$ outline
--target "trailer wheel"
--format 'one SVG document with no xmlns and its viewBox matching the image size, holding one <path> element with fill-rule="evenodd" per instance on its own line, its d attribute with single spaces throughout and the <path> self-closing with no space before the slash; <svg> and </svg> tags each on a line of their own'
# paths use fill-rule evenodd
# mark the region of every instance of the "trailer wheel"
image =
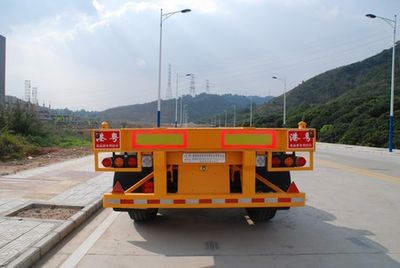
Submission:
<svg viewBox="0 0 400 268">
<path fill-rule="evenodd" d="M 269 172 L 263 168 L 256 168 L 256 173 L 269 180 L 269 181 L 285 191 L 289 188 L 291 182 L 290 171 L 278 172 Z M 265 222 L 271 220 L 276 214 L 277 208 L 271 207 L 266 208 L 246 208 L 247 213 L 251 220 L 261 222 Z M 256 179 L 256 192 L 263 193 L 268 192 L 272 192 L 273 190 L 261 182 Z M 281 209 L 289 209 L 287 208 L 278 208 Z"/>
<path fill-rule="evenodd" d="M 130 218 L 136 222 L 144 222 L 153 221 L 156 217 L 158 210 L 159 209 L 156 208 L 152 209 L 129 209 L 128 212 Z"/>
<path fill-rule="evenodd" d="M 251 220 L 252 220 L 256 222 L 264 222 L 268 221 L 273 218 L 276 214 L 277 209 L 275 208 L 246 208 L 247 213 Z"/>
</svg>

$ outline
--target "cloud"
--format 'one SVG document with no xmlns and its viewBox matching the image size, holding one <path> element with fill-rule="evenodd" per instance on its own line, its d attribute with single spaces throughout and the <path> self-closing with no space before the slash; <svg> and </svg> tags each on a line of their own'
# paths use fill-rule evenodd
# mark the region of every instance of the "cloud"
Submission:
<svg viewBox="0 0 400 268">
<path fill-rule="evenodd" d="M 23 80 L 28 79 L 32 80 L 32 84 L 39 88 L 38 92 L 40 103 L 44 98 L 47 104 L 50 100 L 54 107 L 60 107 L 67 106 L 74 109 L 82 107 L 89 109 L 100 109 L 106 107 L 148 101 L 155 99 L 153 89 L 155 71 L 151 69 L 156 61 L 148 53 L 153 54 L 149 49 L 147 29 L 137 23 L 137 18 L 129 13 L 141 13 L 158 11 L 161 6 L 167 11 L 181 9 L 189 7 L 195 9 L 199 12 L 213 12 L 217 9 L 213 0 L 199 1 L 193 1 L 192 5 L 186 1 L 120 2 L 93 0 L 92 4 L 95 12 L 90 14 L 83 11 L 61 11 L 55 15 L 51 15 L 31 24 L 13 25 L 11 33 L 7 38 L 8 42 L 8 88 L 12 88 L 13 94 L 23 98 Z M 123 92 L 128 91 L 136 96 L 135 90 L 139 90 L 141 99 L 136 98 L 129 100 Z M 125 31 L 133 29 L 125 25 L 127 21 L 134 22 L 135 38 Z M 114 96 L 111 104 L 110 97 L 117 88 L 120 92 L 119 97 Z M 77 96 L 80 96 L 78 101 L 70 101 Z M 157 19 L 154 24 L 157 29 Z"/>
<path fill-rule="evenodd" d="M 270 0 L 271 3 L 284 6 L 284 7 L 295 8 L 300 7 L 304 7 L 311 6 L 319 2 L 316 0 L 279 0 L 281 1 Z"/>
<path fill-rule="evenodd" d="M 318 8 L 316 12 L 317 15 L 324 19 L 332 19 L 336 18 L 339 14 L 339 8 L 338 6 L 330 7 L 322 6 Z"/>
<path fill-rule="evenodd" d="M 92 3 L 92 4 L 96 10 L 98 12 L 102 12 L 104 10 L 104 6 L 98 1 L 97 0 L 93 0 Z"/>
</svg>

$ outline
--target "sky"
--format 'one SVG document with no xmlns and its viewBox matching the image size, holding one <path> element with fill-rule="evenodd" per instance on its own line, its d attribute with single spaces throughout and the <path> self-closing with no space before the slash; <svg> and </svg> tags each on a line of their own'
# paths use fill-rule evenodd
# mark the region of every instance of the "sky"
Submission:
<svg viewBox="0 0 400 268">
<path fill-rule="evenodd" d="M 178 95 L 190 93 L 190 78 L 184 74 L 194 74 L 196 95 L 206 91 L 207 79 L 209 84 L 209 94 L 231 94 L 267 96 L 280 96 L 283 92 L 285 78 L 287 90 L 323 72 L 368 58 L 393 45 L 393 29 L 382 20 L 365 18 L 365 14 L 370 13 L 392 19 L 395 13 L 400 15 L 400 0 L 187 0 L 156 0 L 152 1 L 96 0 L 0 0 L 0 34 L 7 38 L 6 67 L 6 94 L 25 99 L 24 80 L 31 80 L 31 85 L 38 88 L 38 103 L 57 108 L 81 109 L 101 111 L 113 107 L 155 101 L 158 96 L 158 74 L 160 26 L 160 8 L 165 13 L 190 8 L 192 12 L 175 14 L 163 21 L 161 95 L 164 100 L 168 93 L 168 66 L 171 65 L 171 92 L 176 95 L 176 77 L 178 73 Z M 271 79 L 275 75 L 283 80 Z"/>
</svg>

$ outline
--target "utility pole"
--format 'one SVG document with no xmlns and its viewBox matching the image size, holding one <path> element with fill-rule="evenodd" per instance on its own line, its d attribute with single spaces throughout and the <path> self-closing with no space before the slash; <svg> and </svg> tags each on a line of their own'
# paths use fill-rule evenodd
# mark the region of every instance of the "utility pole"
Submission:
<svg viewBox="0 0 400 268">
<path fill-rule="evenodd" d="M 252 111 L 253 107 L 252 106 L 252 97 L 250 97 L 250 128 L 252 125 L 252 120 L 253 116 Z"/>
<path fill-rule="evenodd" d="M 236 127 L 236 105 L 233 105 L 234 111 L 233 123 L 233 127 Z"/>
<path fill-rule="evenodd" d="M 4 36 L 0 35 L 0 106 L 3 105 L 5 105 L 5 93 L 6 65 L 6 39 Z"/>
<path fill-rule="evenodd" d="M 193 98 L 195 95 L 195 75 L 193 74 L 191 74 L 190 89 L 190 93 Z"/>
<path fill-rule="evenodd" d="M 25 101 L 29 103 L 31 102 L 31 80 L 25 80 L 24 84 L 25 86 Z"/>
<path fill-rule="evenodd" d="M 225 119 L 224 126 L 227 127 L 227 110 L 223 111 L 225 112 Z"/>
<path fill-rule="evenodd" d="M 171 64 L 168 64 L 168 82 L 167 87 L 166 98 L 167 100 L 172 98 L 172 94 L 171 81 Z"/>
<path fill-rule="evenodd" d="M 37 105 L 38 105 L 38 100 L 37 95 L 38 97 L 38 91 L 37 87 L 32 87 L 32 96 L 31 100 L 32 104 Z"/>
</svg>

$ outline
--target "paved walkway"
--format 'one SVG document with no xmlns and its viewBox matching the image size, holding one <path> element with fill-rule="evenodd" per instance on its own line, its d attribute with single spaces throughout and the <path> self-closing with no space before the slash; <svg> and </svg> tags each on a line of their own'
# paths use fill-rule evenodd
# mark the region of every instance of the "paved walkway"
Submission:
<svg viewBox="0 0 400 268">
<path fill-rule="evenodd" d="M 93 166 L 93 157 L 89 156 L 47 166 L 25 171 L 12 175 L 0 176 L 0 267 L 28 267 L 42 256 L 65 236 L 101 207 L 102 193 L 109 191 L 112 184 L 112 173 L 95 173 Z M 9 214 L 32 203 L 82 206 L 83 208 L 67 220 L 45 220 L 29 218 L 8 217 Z"/>
</svg>

